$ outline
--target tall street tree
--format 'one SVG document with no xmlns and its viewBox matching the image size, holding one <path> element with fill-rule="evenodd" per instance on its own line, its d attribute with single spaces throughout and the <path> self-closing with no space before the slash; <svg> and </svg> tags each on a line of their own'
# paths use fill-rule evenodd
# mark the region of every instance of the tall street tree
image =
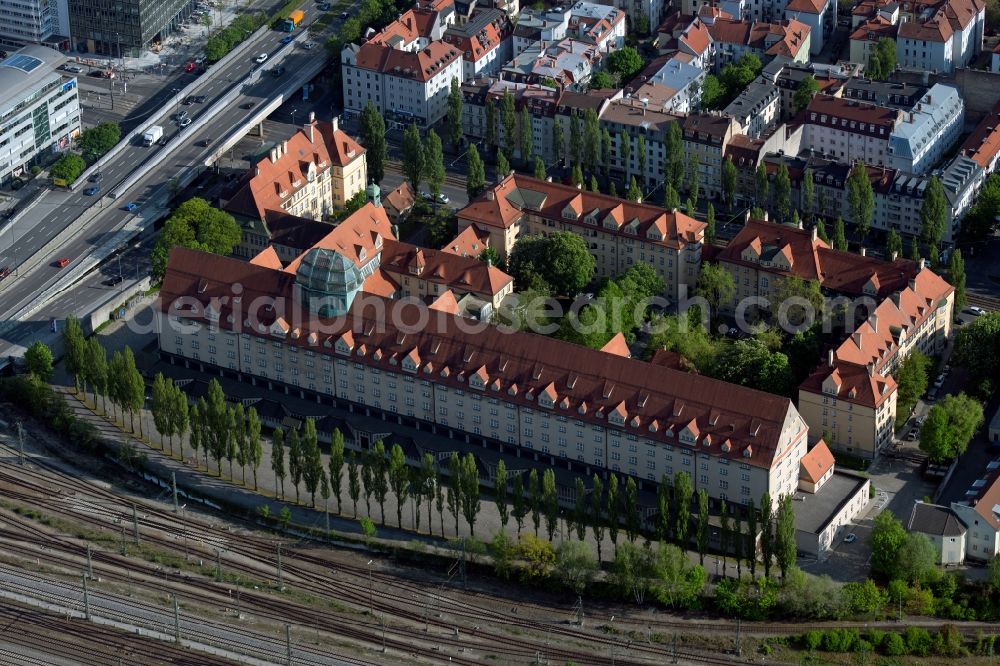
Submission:
<svg viewBox="0 0 1000 666">
<path fill-rule="evenodd" d="M 62 335 L 64 354 L 64 359 L 67 371 L 74 377 L 76 391 L 80 390 L 86 367 L 86 341 L 79 321 L 74 315 L 69 315 L 66 319 Z"/>
<path fill-rule="evenodd" d="M 283 500 L 284 498 L 284 480 L 287 475 L 285 460 L 284 441 L 284 431 L 280 426 L 273 431 L 271 439 L 272 444 L 271 451 L 271 469 L 275 476 L 275 494 Z M 280 485 L 280 495 L 279 492 L 279 483 Z"/>
<path fill-rule="evenodd" d="M 833 247 L 838 250 L 845 251 L 848 249 L 848 244 L 846 239 L 846 235 L 844 223 L 841 217 L 837 217 L 834 227 L 834 231 L 832 241 Z"/>
<path fill-rule="evenodd" d="M 641 517 L 639 511 L 636 483 L 634 477 L 629 476 L 625 484 L 624 503 L 626 522 L 626 531 L 629 541 L 634 543 L 641 529 Z"/>
<path fill-rule="evenodd" d="M 697 531 L 696 538 L 700 565 L 704 566 L 704 557 L 708 548 L 709 526 L 709 508 L 708 495 L 704 488 L 698 490 L 698 512 Z"/>
<path fill-rule="evenodd" d="M 504 150 L 506 154 L 513 156 L 518 146 L 517 127 L 517 120 L 513 96 L 508 89 L 505 89 L 500 101 L 500 116 L 501 124 L 503 128 Z"/>
<path fill-rule="evenodd" d="M 541 520 L 543 501 L 543 495 L 541 482 L 537 470 L 533 468 L 529 473 L 528 482 L 528 488 L 529 504 L 535 536 L 538 536 L 538 532 L 541 525 Z"/>
<path fill-rule="evenodd" d="M 721 182 L 724 202 L 727 210 L 732 211 L 735 200 L 737 181 L 737 171 L 730 157 L 727 157 L 723 160 Z"/>
<path fill-rule="evenodd" d="M 590 498 L 590 523 L 597 547 L 598 557 L 599 563 L 602 558 L 602 548 L 605 531 L 604 506 L 604 486 L 601 477 L 596 473 L 593 475 Z"/>
<path fill-rule="evenodd" d="M 458 79 L 453 77 L 451 81 L 448 102 L 448 108 L 447 117 L 449 134 L 449 138 L 453 149 L 457 151 L 460 147 L 462 143 L 464 133 L 462 124 L 463 112 L 463 97 L 459 85 Z"/>
<path fill-rule="evenodd" d="M 787 579 L 787 573 L 795 564 L 796 553 L 794 508 L 792 502 L 792 494 L 782 496 L 779 503 L 774 538 L 776 558 L 781 571 L 783 584 Z"/>
<path fill-rule="evenodd" d="M 312 508 L 316 506 L 315 497 L 323 471 L 322 457 L 318 442 L 318 435 L 314 419 L 307 418 L 304 425 L 303 434 L 303 477 L 306 488 L 310 495 L 310 501 Z"/>
<path fill-rule="evenodd" d="M 370 458 L 370 463 L 372 467 L 372 493 L 379 505 L 380 509 L 380 523 L 385 527 L 385 523 L 384 505 L 389 491 L 389 487 L 387 475 L 388 469 L 388 461 L 383 440 L 377 440 L 372 448 Z"/>
<path fill-rule="evenodd" d="M 766 491 L 762 496 L 760 502 L 760 512 L 761 544 L 765 578 L 770 578 L 770 570 L 774 553 L 774 541 L 772 507 L 772 501 L 769 494 Z"/>
<path fill-rule="evenodd" d="M 508 484 L 508 474 L 504 460 L 500 459 L 496 468 L 494 481 L 495 497 L 495 501 L 500 518 L 502 528 L 505 529 L 509 520 L 509 507 L 507 498 Z"/>
<path fill-rule="evenodd" d="M 965 306 L 967 301 L 966 288 L 966 275 L 964 265 L 964 261 L 960 250 L 956 248 L 951 254 L 949 270 L 949 281 L 955 287 L 954 308 L 955 312 L 961 311 Z"/>
<path fill-rule="evenodd" d="M 774 187 L 774 208 L 776 217 L 778 222 L 783 223 L 787 222 L 790 215 L 791 207 L 791 183 L 789 173 L 786 165 L 783 163 L 778 166 L 775 178 Z"/>
<path fill-rule="evenodd" d="M 410 183 L 415 193 L 419 191 L 420 185 L 424 177 L 426 153 L 418 128 L 414 122 L 404 131 L 402 150 L 402 170 L 404 175 Z"/>
<path fill-rule="evenodd" d="M 261 440 L 261 424 L 258 413 L 254 407 L 250 407 L 247 411 L 246 416 L 247 459 L 252 471 L 255 492 L 258 488 L 257 473 L 263 458 L 263 450 Z"/>
<path fill-rule="evenodd" d="M 342 483 L 343 469 L 345 462 L 345 444 L 343 434 L 338 427 L 333 430 L 328 467 L 329 472 L 328 477 L 333 496 L 337 499 L 337 514 L 342 513 L 341 499 L 342 497 Z"/>
<path fill-rule="evenodd" d="M 805 222 L 810 222 L 812 219 L 814 204 L 814 177 L 811 169 L 806 169 L 804 173 L 802 182 L 800 188 L 800 206 L 802 210 Z"/>
<path fill-rule="evenodd" d="M 288 462 L 289 476 L 295 490 L 296 496 L 296 505 L 300 500 L 300 489 L 299 485 L 302 481 L 304 469 L 304 459 L 302 443 L 298 431 L 294 428 L 290 429 L 287 437 L 288 445 Z"/>
<path fill-rule="evenodd" d="M 932 176 L 924 192 L 924 197 L 920 212 L 920 238 L 926 247 L 938 249 L 946 228 L 948 204 L 943 186 L 936 176 Z"/>
<path fill-rule="evenodd" d="M 466 184 L 468 197 L 472 199 L 480 195 L 485 187 L 486 181 L 484 163 L 475 144 L 471 144 L 468 149 L 466 160 L 467 174 L 467 180 Z"/>
<path fill-rule="evenodd" d="M 429 187 L 435 206 L 437 205 L 446 174 L 441 140 L 433 129 L 429 129 L 425 141 L 424 174 Z"/>
<path fill-rule="evenodd" d="M 683 471 L 675 474 L 673 495 L 674 505 L 673 513 L 675 520 L 674 532 L 677 545 L 687 550 L 693 491 L 693 487 L 690 475 Z"/>
<path fill-rule="evenodd" d="M 558 524 L 559 514 L 559 505 L 554 472 L 550 469 L 546 469 L 542 478 L 542 501 L 544 508 L 545 522 L 549 540 L 552 541 Z"/>
<path fill-rule="evenodd" d="M 934 462 L 948 462 L 965 452 L 969 442 L 983 423 L 984 415 L 982 403 L 968 396 L 964 392 L 957 395 L 947 395 L 929 411 L 920 432 L 920 449 L 926 452 Z"/>
<path fill-rule="evenodd" d="M 870 229 L 875 207 L 873 190 L 866 166 L 863 162 L 857 162 L 852 169 L 847 182 L 849 204 L 852 219 L 858 231 L 859 240 L 863 244 Z"/>
<path fill-rule="evenodd" d="M 472 453 L 468 453 L 462 458 L 461 469 L 461 498 L 462 512 L 470 529 L 470 535 L 475 537 L 475 526 L 478 514 L 481 509 L 480 482 L 479 472 L 475 457 Z"/>
<path fill-rule="evenodd" d="M 365 158 L 367 165 L 367 172 L 369 180 L 375 183 L 380 183 L 385 176 L 385 164 L 387 160 L 387 151 L 386 130 L 383 117 L 370 99 L 360 115 L 360 137 L 362 145 L 366 148 Z"/>
<path fill-rule="evenodd" d="M 389 483 L 396 498 L 397 527 L 401 528 L 401 518 L 403 506 L 410 494 L 410 476 L 402 447 L 398 443 L 394 443 L 390 451 L 388 469 Z"/>
<path fill-rule="evenodd" d="M 615 550 L 617 552 L 618 547 L 617 543 L 621 517 L 621 502 L 619 480 L 616 474 L 611 474 L 608 482 L 606 514 L 607 518 L 608 532 Z"/>
</svg>

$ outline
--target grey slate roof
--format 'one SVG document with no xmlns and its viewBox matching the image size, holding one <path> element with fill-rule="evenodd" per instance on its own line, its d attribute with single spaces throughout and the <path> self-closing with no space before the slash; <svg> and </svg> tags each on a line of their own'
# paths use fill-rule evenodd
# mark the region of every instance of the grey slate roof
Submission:
<svg viewBox="0 0 1000 666">
<path fill-rule="evenodd" d="M 947 507 L 915 501 L 907 526 L 907 530 L 943 537 L 960 537 L 965 534 L 966 528 L 952 511 Z"/>
</svg>

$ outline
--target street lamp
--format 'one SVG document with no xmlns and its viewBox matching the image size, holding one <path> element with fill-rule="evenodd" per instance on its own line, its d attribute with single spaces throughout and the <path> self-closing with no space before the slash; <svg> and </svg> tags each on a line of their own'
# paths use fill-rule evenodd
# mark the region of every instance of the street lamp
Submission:
<svg viewBox="0 0 1000 666">
<path fill-rule="evenodd" d="M 370 607 L 370 612 L 372 616 L 374 615 L 373 606 L 373 585 L 372 570 L 373 560 L 369 560 L 367 564 L 368 565 L 369 579 L 369 585 Z"/>
<path fill-rule="evenodd" d="M 297 108 L 293 108 L 291 111 L 291 123 L 294 127 L 295 123 L 295 116 L 297 112 Z"/>
</svg>

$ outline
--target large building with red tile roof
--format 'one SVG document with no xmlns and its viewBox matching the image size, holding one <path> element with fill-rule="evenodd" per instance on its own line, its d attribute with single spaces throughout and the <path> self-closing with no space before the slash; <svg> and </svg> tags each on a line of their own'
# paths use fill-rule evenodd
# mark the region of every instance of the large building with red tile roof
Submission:
<svg viewBox="0 0 1000 666">
<path fill-rule="evenodd" d="M 961 149 L 962 153 L 979 165 L 988 175 L 996 171 L 1000 156 L 1000 103 L 998 103 L 980 122 L 964 142 Z"/>
<path fill-rule="evenodd" d="M 796 62 L 808 62 L 810 53 L 811 29 L 807 24 L 793 18 L 775 22 L 726 19 L 719 18 L 709 28 L 716 54 L 715 65 L 716 72 L 729 63 L 737 61 L 745 54 L 754 54 L 765 63 L 778 56 L 782 56 Z"/>
<path fill-rule="evenodd" d="M 801 116 L 803 127 L 800 150 L 811 150 L 817 154 L 848 163 L 862 161 L 867 164 L 880 166 L 889 164 L 888 144 L 890 136 L 904 117 L 903 112 L 898 109 L 879 106 L 865 102 L 817 93 Z"/>
<path fill-rule="evenodd" d="M 311 219 L 320 219 L 344 207 L 347 201 L 364 190 L 367 183 L 365 149 L 340 128 L 336 116 L 330 123 L 317 121 L 311 114 L 304 127 L 273 147 L 267 156 L 260 159 L 232 194 L 227 196 L 223 208 L 235 215 L 263 222 L 270 213 Z"/>
<path fill-rule="evenodd" d="M 518 332 L 454 315 L 455 298 L 441 294 L 432 308 L 411 301 L 390 299 L 358 289 L 361 277 L 354 261 L 331 247 L 317 246 L 285 270 L 177 247 L 171 254 L 158 303 L 161 353 L 170 362 L 265 386 L 275 393 L 290 393 L 322 403 L 500 450 L 504 448 L 585 474 L 612 472 L 629 475 L 650 490 L 663 477 L 687 471 L 696 491 L 703 489 L 713 498 L 743 505 L 767 492 L 775 499 L 796 491 L 808 430 L 789 399 L 625 357 L 620 349 L 595 350 L 528 332 Z"/>
<path fill-rule="evenodd" d="M 831 447 L 868 459 L 892 441 L 896 416 L 896 385 L 893 376 L 902 361 L 916 349 L 932 357 L 941 352 L 950 334 L 955 289 L 921 262 L 920 271 L 906 285 L 878 301 L 867 317 L 836 349 L 830 350 L 826 362 L 817 368 L 799 387 L 799 410 L 813 431 L 824 433 L 824 438 Z M 874 298 L 883 281 L 877 272 L 865 283 L 865 295 Z"/>
<path fill-rule="evenodd" d="M 463 55 L 463 80 L 471 80 L 477 77 L 496 73 L 513 55 L 513 24 L 505 12 L 499 9 L 487 9 L 475 12 L 467 23 L 450 25 L 443 37 L 444 42 L 457 48 Z"/>
<path fill-rule="evenodd" d="M 370 101 L 389 121 L 407 124 L 414 122 L 423 127 L 434 124 L 446 116 L 448 96 L 452 78 L 462 82 L 464 78 L 463 51 L 454 45 L 441 41 L 447 28 L 456 21 L 453 0 L 437 0 L 431 3 L 422 3 L 407 11 L 380 32 L 358 43 L 345 45 L 341 53 L 344 107 L 347 112 L 359 114 Z"/>
<path fill-rule="evenodd" d="M 596 274 L 601 277 L 614 277 L 623 274 L 634 264 L 643 263 L 649 264 L 666 283 L 666 296 L 675 302 L 694 288 L 699 275 L 705 224 L 677 211 L 668 211 L 656 206 L 628 201 L 566 185 L 539 180 L 515 173 L 506 177 L 458 213 L 458 226 L 461 231 L 472 225 L 489 234 L 489 245 L 505 260 L 519 238 L 525 235 L 547 235 L 556 231 L 567 231 L 583 236 L 596 262 Z"/>
</svg>

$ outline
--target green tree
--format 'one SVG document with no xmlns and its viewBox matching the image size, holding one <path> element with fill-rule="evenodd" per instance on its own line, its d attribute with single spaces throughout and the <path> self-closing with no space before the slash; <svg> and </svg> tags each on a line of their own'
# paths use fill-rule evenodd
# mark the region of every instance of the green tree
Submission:
<svg viewBox="0 0 1000 666">
<path fill-rule="evenodd" d="M 509 507 L 507 499 L 508 481 L 508 474 L 504 460 L 500 459 L 497 464 L 494 481 L 495 499 L 496 504 L 500 517 L 502 528 L 505 529 L 509 520 Z"/>
<path fill-rule="evenodd" d="M 592 75 L 589 85 L 591 90 L 611 89 L 616 87 L 616 82 L 614 77 L 609 73 L 605 71 L 598 71 Z"/>
<path fill-rule="evenodd" d="M 659 541 L 664 542 L 669 538 L 672 526 L 671 518 L 672 484 L 668 475 L 664 473 L 661 478 L 657 488 L 657 515 L 656 536 Z"/>
<path fill-rule="evenodd" d="M 229 255 L 240 241 L 242 233 L 233 216 L 210 206 L 206 200 L 194 197 L 179 205 L 165 223 L 159 235 L 151 257 L 152 274 L 161 280 L 165 272 L 167 260 L 171 249 L 177 246 L 200 250 L 224 256 Z"/>
<path fill-rule="evenodd" d="M 86 168 L 86 163 L 82 157 L 74 153 L 65 153 L 50 169 L 49 174 L 52 179 L 56 179 L 64 181 L 69 184 L 76 180 Z"/>
<path fill-rule="evenodd" d="M 582 168 L 580 164 L 575 164 L 572 169 L 571 174 L 571 180 L 572 184 L 578 188 L 582 188 L 584 184 L 584 177 Z"/>
<path fill-rule="evenodd" d="M 629 541 L 634 542 L 639 534 L 641 529 L 641 517 L 639 511 L 637 492 L 637 486 L 634 478 L 630 476 L 626 480 L 624 496 L 624 507 L 626 522 L 626 531 Z"/>
<path fill-rule="evenodd" d="M 624 130 L 620 130 L 617 136 L 617 142 L 620 158 L 625 180 L 629 180 L 631 171 L 630 163 L 631 149 L 631 137 Z"/>
<path fill-rule="evenodd" d="M 329 471 L 328 476 L 332 492 L 337 502 L 337 514 L 342 513 L 341 499 L 342 497 L 342 478 L 345 461 L 345 443 L 343 435 L 339 428 L 335 428 L 332 434 L 332 436 L 328 466 Z"/>
<path fill-rule="evenodd" d="M 542 481 L 542 505 L 544 508 L 545 522 L 549 540 L 552 541 L 558 524 L 559 512 L 559 501 L 553 469 L 546 469 L 543 474 Z"/>
<path fill-rule="evenodd" d="M 468 149 L 466 164 L 467 168 L 467 193 L 470 199 L 477 197 L 482 193 L 486 183 L 485 170 L 485 166 L 480 156 L 475 144 L 471 144 Z"/>
<path fill-rule="evenodd" d="M 960 311 L 964 308 L 967 301 L 966 290 L 966 276 L 963 259 L 960 250 L 956 248 L 951 254 L 949 270 L 949 281 L 955 287 L 954 308 L 956 312 Z"/>
<path fill-rule="evenodd" d="M 479 474 L 474 455 L 468 452 L 462 460 L 461 471 L 461 502 L 463 514 L 470 528 L 470 533 L 474 538 L 476 519 L 481 508 Z"/>
<path fill-rule="evenodd" d="M 437 205 L 446 174 L 441 140 L 434 130 L 430 129 L 427 133 L 424 146 L 424 175 L 429 187 L 435 207 Z"/>
<path fill-rule="evenodd" d="M 453 77 L 451 81 L 448 102 L 448 109 L 447 116 L 449 132 L 449 138 L 454 150 L 458 150 L 462 143 L 464 134 L 462 125 L 463 111 L 463 97 L 459 86 L 459 82 L 457 78 Z"/>
<path fill-rule="evenodd" d="M 926 247 L 938 249 L 945 230 L 948 214 L 948 204 L 943 186 L 936 176 L 932 176 L 924 192 L 924 196 L 920 211 L 920 238 Z"/>
<path fill-rule="evenodd" d="M 794 566 L 796 557 L 795 524 L 794 510 L 791 495 L 783 495 L 779 503 L 774 537 L 775 553 L 777 561 L 782 573 L 782 581 L 786 582 L 789 569 Z"/>
<path fill-rule="evenodd" d="M 818 83 L 814 76 L 811 74 L 803 78 L 800 82 L 793 97 L 793 101 L 796 113 L 804 110 L 809 104 L 813 96 L 819 92 L 820 88 Z"/>
<path fill-rule="evenodd" d="M 543 502 L 542 486 L 536 469 L 532 469 L 529 473 L 528 486 L 528 497 L 532 521 L 534 528 L 534 534 L 537 538 L 539 528 L 541 524 L 541 513 Z"/>
<path fill-rule="evenodd" d="M 388 158 L 385 123 L 382 116 L 370 98 L 360 117 L 360 137 L 362 145 L 366 148 L 365 158 L 367 166 L 367 174 L 370 181 L 376 183 L 380 183 L 384 177 L 385 171 L 385 164 Z"/>
<path fill-rule="evenodd" d="M 674 189 L 679 191 L 684 187 L 685 173 L 685 159 L 683 141 L 683 133 L 678 122 L 673 120 L 668 123 L 665 134 L 664 142 L 666 171 L 665 178 L 672 185 Z M 643 149 L 641 153 L 645 156 L 645 138 L 641 135 Z M 697 159 L 694 158 L 693 170 L 697 173 Z"/>
<path fill-rule="evenodd" d="M 283 486 L 286 475 L 284 444 L 284 431 L 279 427 L 272 432 L 271 465 L 271 469 L 275 476 L 275 491 L 276 497 L 279 493 L 279 482 L 280 484 L 280 498 L 284 500 L 284 491 Z"/>
<path fill-rule="evenodd" d="M 686 549 L 689 541 L 688 537 L 691 513 L 691 503 L 693 496 L 693 487 L 690 475 L 682 471 L 675 474 L 673 498 L 674 502 L 673 515 L 676 521 L 674 532 L 676 541 L 679 546 Z"/>
<path fill-rule="evenodd" d="M 421 481 L 416 490 L 423 495 L 427 502 L 427 520 L 429 533 L 433 534 L 432 523 L 432 507 L 439 485 L 439 481 L 436 461 L 433 455 L 428 452 L 422 456 L 419 477 Z M 443 535 L 443 523 L 442 525 L 442 537 Z"/>
<path fill-rule="evenodd" d="M 523 526 L 524 519 L 527 513 L 527 507 L 524 489 L 523 474 L 517 474 L 513 477 L 511 490 L 512 508 L 512 514 L 517 525 L 517 532 L 519 537 Z"/>
<path fill-rule="evenodd" d="M 817 218 L 815 224 L 815 228 L 817 233 L 817 237 L 821 240 L 828 245 L 830 245 L 830 238 L 826 231 L 825 223 L 821 218 Z"/>
<path fill-rule="evenodd" d="M 890 38 L 881 38 L 870 51 L 869 61 L 866 70 L 866 74 L 871 78 L 875 80 L 887 80 L 891 74 L 895 71 L 897 61 L 896 44 L 895 40 Z"/>
<path fill-rule="evenodd" d="M 425 174 L 425 162 L 427 155 L 419 130 L 414 122 L 404 132 L 402 147 L 402 171 L 415 192 L 419 192 L 420 186 Z"/>
<path fill-rule="evenodd" d="M 613 148 L 612 150 L 613 143 L 611 135 L 607 128 L 601 129 L 601 170 L 604 180 L 607 181 L 610 177 L 610 172 Z"/>
<path fill-rule="evenodd" d="M 717 314 L 724 305 L 730 303 L 736 295 L 736 287 L 732 275 L 719 264 L 703 264 L 694 294 L 705 299 L 711 308 L 712 312 Z"/>
<path fill-rule="evenodd" d="M 573 520 L 578 540 L 583 541 L 585 538 L 588 519 L 588 506 L 586 489 L 584 481 L 581 477 L 576 477 L 574 487 L 575 492 L 574 494 L 575 500 L 573 514 Z"/>
<path fill-rule="evenodd" d="M 410 494 L 410 476 L 402 447 L 397 443 L 392 446 L 389 454 L 388 471 L 389 484 L 396 499 L 397 527 L 401 528 L 402 507 Z"/>
<path fill-rule="evenodd" d="M 890 511 L 883 511 L 875 517 L 869 540 L 872 552 L 871 561 L 871 567 L 873 574 L 889 579 L 895 576 L 899 553 L 906 540 L 907 533 L 903 526 Z"/>
<path fill-rule="evenodd" d="M 852 169 L 847 181 L 848 197 L 852 220 L 857 228 L 860 242 L 863 244 L 870 229 L 875 206 L 873 190 L 866 166 L 863 162 L 857 162 Z"/>
<path fill-rule="evenodd" d="M 901 257 L 903 249 L 902 244 L 902 239 L 894 227 L 887 232 L 886 241 L 886 256 L 890 258 L 895 257 Z"/>
<path fill-rule="evenodd" d="M 530 163 L 533 150 L 532 118 L 527 105 L 521 108 L 518 134 L 520 153 L 522 163 L 526 164 Z"/>
<path fill-rule="evenodd" d="M 590 511 L 589 518 L 591 527 L 597 547 L 598 561 L 602 561 L 602 549 L 605 530 L 604 511 L 604 486 L 601 478 L 596 472 L 593 476 L 590 497 Z"/>
<path fill-rule="evenodd" d="M 47 345 L 40 341 L 34 341 L 27 349 L 24 354 L 24 358 L 25 366 L 29 373 L 43 382 L 47 382 L 52 378 L 54 358 L 51 351 Z"/>
<path fill-rule="evenodd" d="M 600 193 L 600 187 L 597 178 L 596 174 L 592 174 L 590 178 L 589 189 L 592 192 Z"/>
<path fill-rule="evenodd" d="M 534 177 L 539 180 L 545 180 L 547 176 L 545 164 L 541 157 L 535 156 Z"/>
<path fill-rule="evenodd" d="M 586 243 L 582 237 L 571 232 L 555 232 L 546 237 L 530 236 L 520 238 L 510 255 L 507 268 L 519 286 L 529 286 L 538 278 L 556 294 L 571 295 L 578 293 L 591 281 L 596 267 L 596 261 L 590 253 Z"/>
<path fill-rule="evenodd" d="M 903 361 L 896 370 L 894 377 L 897 384 L 897 408 L 898 420 L 902 422 L 908 419 L 919 398 L 926 392 L 929 382 L 930 358 L 918 350 L 914 350 Z"/>
<path fill-rule="evenodd" d="M 257 473 L 263 459 L 263 451 L 261 439 L 261 424 L 258 413 L 254 407 L 250 407 L 247 411 L 246 416 L 247 462 L 251 468 L 255 492 L 258 488 Z M 187 402 L 185 398 L 182 405 L 186 406 Z"/>
<path fill-rule="evenodd" d="M 617 75 L 620 82 L 625 82 L 630 80 L 634 76 L 643 68 L 645 64 L 642 57 L 636 49 L 630 46 L 625 47 L 612 51 L 606 58 L 606 70 L 612 74 Z"/>
<path fill-rule="evenodd" d="M 377 440 L 370 452 L 368 464 L 371 468 L 372 493 L 380 507 L 380 522 L 382 526 L 386 525 L 384 510 L 384 505 L 389 492 L 388 471 L 388 459 L 383 440 Z"/>
<path fill-rule="evenodd" d="M 751 497 L 747 503 L 746 511 L 747 517 L 747 559 L 750 571 L 751 579 L 755 578 L 757 560 L 756 553 L 756 546 L 758 534 L 758 527 L 757 514 L 754 502 Z"/>
<path fill-rule="evenodd" d="M 708 203 L 706 217 L 705 242 L 709 244 L 713 243 L 716 237 L 716 216 L 714 207 L 712 203 Z"/>
<path fill-rule="evenodd" d="M 699 556 L 699 564 L 704 565 L 704 556 L 708 548 L 709 526 L 709 506 L 708 495 L 704 488 L 698 490 L 698 514 L 696 539 Z"/>
<path fill-rule="evenodd" d="M 761 162 L 755 173 L 755 177 L 756 189 L 754 199 L 755 203 L 761 208 L 766 210 L 768 206 L 769 194 L 769 181 L 767 169 L 765 163 Z"/>
<path fill-rule="evenodd" d="M 727 210 L 732 211 L 734 205 L 737 182 L 737 171 L 730 157 L 726 157 L 723 162 L 722 167 L 722 174 L 721 178 L 722 184 L 723 197 Z"/>
<path fill-rule="evenodd" d="M 517 128 L 517 120 L 514 103 L 514 99 L 509 89 L 505 89 L 501 97 L 500 104 L 500 118 L 503 129 L 503 147 L 505 153 L 513 156 L 518 145 Z"/>
<path fill-rule="evenodd" d="M 724 571 L 728 565 L 727 559 L 731 546 L 731 530 L 730 523 L 729 508 L 723 499 L 720 504 L 720 519 L 719 542 L 719 551 L 722 555 L 723 567 Z"/>
<path fill-rule="evenodd" d="M 642 202 L 642 193 L 634 176 L 633 176 L 630 181 L 628 190 L 627 191 L 625 197 L 628 201 L 638 202 Z"/>
<path fill-rule="evenodd" d="M 121 140 L 121 127 L 115 122 L 105 121 L 92 128 L 84 129 L 77 139 L 77 146 L 81 151 L 83 158 L 88 164 L 92 164 L 109 151 Z"/>
<path fill-rule="evenodd" d="M 814 204 L 814 179 L 812 170 L 807 168 L 804 173 L 800 189 L 800 206 L 802 210 L 804 219 L 807 222 L 812 220 Z"/>
<path fill-rule="evenodd" d="M 776 174 L 774 186 L 774 202 L 775 212 L 778 221 L 783 223 L 788 219 L 791 209 L 791 183 L 789 173 L 786 165 L 783 163 L 778 166 Z"/>
<path fill-rule="evenodd" d="M 562 541 L 556 551 L 555 574 L 559 581 L 567 588 L 578 595 L 582 595 L 598 571 L 598 563 L 588 544 L 581 541 L 567 540 Z"/>
<path fill-rule="evenodd" d="M 842 218 L 838 216 L 835 222 L 832 243 L 833 247 L 838 250 L 845 251 L 848 249 L 848 244 L 846 238 L 845 227 Z"/>
<path fill-rule="evenodd" d="M 79 321 L 73 314 L 67 316 L 62 335 L 62 339 L 64 351 L 64 359 L 67 371 L 74 377 L 76 391 L 79 391 L 86 375 L 86 340 Z"/>
<path fill-rule="evenodd" d="M 636 604 L 643 605 L 652 580 L 656 573 L 656 559 L 651 549 L 628 542 L 616 550 L 614 562 L 612 563 L 610 581 L 621 596 L 634 598 Z"/>
<path fill-rule="evenodd" d="M 353 504 L 353 516 L 357 518 L 357 504 L 361 494 L 361 481 L 357 457 L 355 452 L 351 451 L 348 457 L 348 494 Z"/>
<path fill-rule="evenodd" d="M 498 182 L 499 181 L 506 177 L 511 171 L 509 163 L 503 151 L 497 151 L 496 174 Z"/>
<path fill-rule="evenodd" d="M 647 175 L 647 155 L 646 144 L 644 136 L 640 134 L 636 140 L 636 160 L 638 164 L 639 181 L 641 182 L 643 187 L 645 187 L 648 181 Z"/>
<path fill-rule="evenodd" d="M 692 152 L 688 156 L 687 176 L 686 179 L 690 200 L 696 207 L 698 202 L 700 191 L 700 167 L 696 153 Z M 688 209 L 688 214 L 693 215 L 694 207 Z"/>
<path fill-rule="evenodd" d="M 155 377 L 151 388 L 150 411 L 154 422 L 154 426 L 161 437 L 165 436 L 169 439 L 171 434 L 170 430 L 169 411 L 171 408 L 170 400 L 167 395 L 166 381 L 161 373 L 157 373 Z M 170 448 L 172 453 L 172 441 Z"/>
<path fill-rule="evenodd" d="M 1000 313 L 993 312 L 979 317 L 973 322 L 963 327 L 957 334 L 953 356 L 954 360 L 969 371 L 974 381 L 987 389 L 983 391 L 984 397 L 993 392 L 993 384 L 1000 375 Z"/>
<path fill-rule="evenodd" d="M 713 74 L 708 74 L 703 81 L 701 95 L 701 103 L 703 108 L 710 109 L 717 109 L 722 107 L 722 103 L 726 96 L 726 90 L 717 76 Z"/>
<path fill-rule="evenodd" d="M 949 461 L 965 452 L 969 442 L 984 421 L 983 404 L 963 393 L 956 395 L 947 395 L 930 410 L 920 432 L 920 449 L 928 454 L 933 461 L 940 462 Z"/>
<path fill-rule="evenodd" d="M 287 436 L 288 446 L 289 450 L 287 455 L 288 463 L 289 477 L 295 489 L 296 497 L 296 504 L 299 504 L 299 494 L 300 490 L 299 485 L 302 481 L 305 461 L 301 440 L 297 430 L 291 427 Z"/>
<path fill-rule="evenodd" d="M 557 163 L 561 160 L 565 158 L 566 150 L 563 127 L 559 115 L 553 119 L 552 136 L 551 134 L 553 158 Z"/>
<path fill-rule="evenodd" d="M 925 534 L 917 532 L 912 532 L 907 534 L 903 545 L 898 552 L 898 561 L 893 575 L 911 584 L 919 584 L 926 581 L 931 572 L 935 570 L 936 555 L 934 546 Z"/>
<path fill-rule="evenodd" d="M 774 531 L 772 511 L 772 499 L 766 491 L 762 496 L 760 502 L 760 517 L 761 547 L 764 569 L 765 578 L 770 578 L 770 570 L 775 549 L 774 538 Z"/>
<path fill-rule="evenodd" d="M 303 479 L 307 490 L 310 494 L 310 501 L 312 508 L 316 507 L 315 494 L 319 487 L 320 480 L 324 472 L 321 453 L 318 443 L 318 436 L 314 419 L 306 418 L 304 426 L 302 443 L 303 461 Z"/>
<path fill-rule="evenodd" d="M 616 474 L 611 474 L 608 482 L 606 511 L 608 532 L 616 553 L 618 549 L 618 534 L 620 525 L 621 503 L 619 484 L 618 478 Z"/>
<path fill-rule="evenodd" d="M 671 211 L 679 210 L 681 206 L 679 193 L 675 189 L 672 184 L 668 183 L 665 190 L 664 204 L 664 208 Z"/>
<path fill-rule="evenodd" d="M 580 125 L 580 120 L 576 109 L 572 109 L 569 118 L 570 133 L 569 148 L 570 149 L 569 162 L 574 165 L 579 165 L 582 160 L 583 150 L 583 132 Z"/>
</svg>

